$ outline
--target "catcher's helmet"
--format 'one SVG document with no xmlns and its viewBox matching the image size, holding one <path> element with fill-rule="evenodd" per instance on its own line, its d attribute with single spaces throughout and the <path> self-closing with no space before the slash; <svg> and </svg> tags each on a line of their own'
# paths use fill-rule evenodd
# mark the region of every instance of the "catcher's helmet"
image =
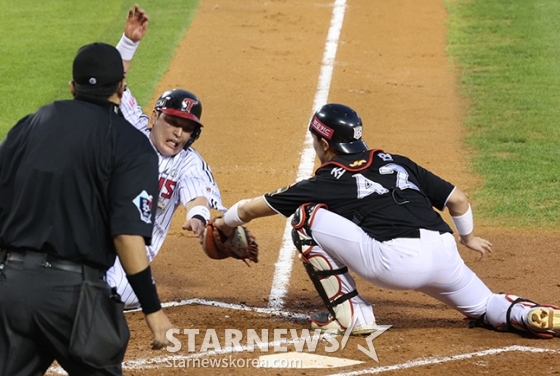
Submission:
<svg viewBox="0 0 560 376">
<path fill-rule="evenodd" d="M 358 114 L 352 109 L 346 105 L 332 103 L 323 106 L 315 112 L 310 122 L 309 129 L 311 132 L 327 140 L 330 145 L 339 152 L 345 154 L 351 154 L 369 150 L 366 144 L 362 139 L 362 121 Z"/>
<path fill-rule="evenodd" d="M 195 130 L 187 141 L 184 147 L 185 150 L 192 145 L 192 143 L 200 136 L 202 124 L 200 120 L 202 112 L 202 104 L 198 97 L 194 94 L 188 91 L 181 89 L 173 89 L 164 92 L 157 101 L 155 106 L 155 110 L 171 116 L 175 116 L 188 119 L 198 124 Z"/>
</svg>

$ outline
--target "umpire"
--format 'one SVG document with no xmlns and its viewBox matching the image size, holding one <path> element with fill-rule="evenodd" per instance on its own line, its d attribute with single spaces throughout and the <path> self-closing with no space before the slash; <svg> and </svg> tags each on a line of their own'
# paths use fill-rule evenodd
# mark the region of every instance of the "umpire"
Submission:
<svg viewBox="0 0 560 376">
<path fill-rule="evenodd" d="M 131 285 L 139 299 L 148 325 L 154 336 L 152 348 L 161 348 L 167 344 L 165 333 L 172 325 L 162 310 L 145 252 L 145 245 L 150 243 L 154 218 L 152 202 L 158 191 L 158 159 L 146 137 L 130 125 L 121 115 L 119 106 L 124 88 L 124 71 L 120 54 L 114 47 L 103 43 L 92 43 L 79 49 L 73 63 L 73 81 L 69 84 L 75 99 L 56 101 L 21 119 L 10 131 L 0 147 L 0 375 L 42 375 L 55 359 L 71 375 L 122 375 L 121 365 L 129 338 L 129 333 L 119 300 L 103 280 L 106 270 L 113 265 L 118 254 Z"/>
</svg>

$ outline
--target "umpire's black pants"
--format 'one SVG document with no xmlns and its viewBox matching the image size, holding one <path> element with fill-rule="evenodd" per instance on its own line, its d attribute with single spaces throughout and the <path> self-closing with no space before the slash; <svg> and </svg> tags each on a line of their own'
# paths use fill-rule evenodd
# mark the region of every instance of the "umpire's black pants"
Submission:
<svg viewBox="0 0 560 376">
<path fill-rule="evenodd" d="M 45 259 L 43 254 L 29 252 L 21 262 L 7 260 L 0 274 L 0 376 L 16 376 L 43 375 L 55 359 L 71 375 L 122 375 L 121 365 L 96 369 L 69 355 L 68 349 L 75 315 L 78 303 L 81 285 L 84 279 L 83 274 L 54 268 L 46 268 L 41 265 Z"/>
</svg>

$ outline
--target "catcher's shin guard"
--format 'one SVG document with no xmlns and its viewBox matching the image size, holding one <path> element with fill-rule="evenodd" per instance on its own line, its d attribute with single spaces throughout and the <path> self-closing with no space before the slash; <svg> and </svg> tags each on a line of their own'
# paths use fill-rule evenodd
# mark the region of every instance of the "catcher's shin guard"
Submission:
<svg viewBox="0 0 560 376">
<path fill-rule="evenodd" d="M 339 275 L 349 272 L 347 267 L 337 269 L 333 269 L 329 261 L 319 254 L 312 254 L 313 247 L 317 246 L 316 242 L 313 240 L 310 227 L 316 212 L 319 208 L 328 208 L 325 204 L 308 203 L 299 207 L 294 214 L 291 223 L 293 227 L 292 232 L 292 239 L 296 247 L 300 253 L 300 257 L 306 270 L 318 293 L 324 302 L 332 318 L 325 322 L 315 322 L 319 327 L 323 326 L 331 329 L 327 325 L 334 321 L 338 322 L 332 327 L 345 329 L 352 325 L 353 313 L 353 308 L 349 299 L 358 295 L 356 290 L 346 293 L 342 293 L 342 284 Z"/>
</svg>

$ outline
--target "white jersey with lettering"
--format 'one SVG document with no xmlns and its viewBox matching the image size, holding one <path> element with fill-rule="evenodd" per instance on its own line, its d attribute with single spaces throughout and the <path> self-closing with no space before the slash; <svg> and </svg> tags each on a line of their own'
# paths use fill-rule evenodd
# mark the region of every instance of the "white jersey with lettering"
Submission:
<svg viewBox="0 0 560 376">
<path fill-rule="evenodd" d="M 150 262 L 155 258 L 160 249 L 169 230 L 172 218 L 179 205 L 185 205 L 194 198 L 202 196 L 207 199 L 211 208 L 223 212 L 227 210 L 222 204 L 220 192 L 209 166 L 195 149 L 190 147 L 174 156 L 166 157 L 158 153 L 159 161 L 159 195 L 151 245 L 146 247 L 148 258 Z M 139 304 L 136 296 L 128 283 L 125 273 L 117 257 L 115 265 L 107 271 L 106 279 L 110 286 L 116 287 L 127 309 L 137 308 Z M 130 123 L 149 137 L 150 131 L 149 126 L 149 117 L 144 113 L 127 86 L 123 96 L 120 108 L 124 116 Z"/>
</svg>

